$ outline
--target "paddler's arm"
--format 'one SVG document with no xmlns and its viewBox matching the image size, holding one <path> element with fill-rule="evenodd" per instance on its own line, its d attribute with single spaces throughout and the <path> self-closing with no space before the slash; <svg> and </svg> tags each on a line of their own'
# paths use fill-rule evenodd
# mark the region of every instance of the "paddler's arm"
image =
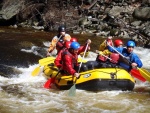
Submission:
<svg viewBox="0 0 150 113">
<path fill-rule="evenodd" d="M 56 45 L 56 44 L 58 41 L 58 39 L 56 35 L 52 40 L 49 48 L 47 52 L 47 56 L 49 56 L 49 52 L 50 53 L 55 49 Z"/>
</svg>

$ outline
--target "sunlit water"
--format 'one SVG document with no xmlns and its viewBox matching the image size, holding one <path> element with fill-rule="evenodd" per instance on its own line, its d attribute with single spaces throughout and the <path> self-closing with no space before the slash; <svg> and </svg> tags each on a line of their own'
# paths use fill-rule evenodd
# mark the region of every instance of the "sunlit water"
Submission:
<svg viewBox="0 0 150 113">
<path fill-rule="evenodd" d="M 142 82 L 138 80 L 137 80 L 135 88 L 133 91 L 107 91 L 95 92 L 91 92 L 80 90 L 76 90 L 76 96 L 74 97 L 69 97 L 68 94 L 68 90 L 62 91 L 55 89 L 47 89 L 43 88 L 43 84 L 47 81 L 42 75 L 42 73 L 38 76 L 33 77 L 32 75 L 31 77 L 31 72 L 38 66 L 38 62 L 33 65 L 28 65 L 30 66 L 26 68 L 20 67 L 13 67 L 15 68 L 22 72 L 21 74 L 13 75 L 13 77 L 9 78 L 1 76 L 0 77 L 0 113 L 56 113 L 76 113 L 74 112 L 83 113 L 92 113 L 90 112 L 99 113 L 127 113 L 125 112 L 132 113 L 144 113 L 142 112 L 148 113 L 150 108 L 150 86 L 149 82 Z M 135 53 L 137 53 L 141 59 L 144 65 L 143 67 L 147 69 L 148 71 L 150 68 L 150 50 L 139 47 L 135 47 Z M 32 46 L 31 48 L 25 49 L 24 48 L 20 49 L 20 51 L 34 54 L 38 56 L 42 56 L 42 54 L 37 51 L 40 47 L 36 46 Z M 94 60 L 96 57 L 96 53 L 90 52 L 90 53 L 86 59 L 90 60 Z M 50 42 L 46 41 L 47 42 L 43 42 L 43 46 L 46 49 Z"/>
</svg>

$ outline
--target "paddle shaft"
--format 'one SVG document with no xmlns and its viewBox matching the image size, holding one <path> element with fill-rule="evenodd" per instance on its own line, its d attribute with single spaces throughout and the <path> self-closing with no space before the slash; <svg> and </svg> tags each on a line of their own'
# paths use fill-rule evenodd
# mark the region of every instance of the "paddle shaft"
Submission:
<svg viewBox="0 0 150 113">
<path fill-rule="evenodd" d="M 113 51 L 114 49 L 118 54 L 124 58 L 126 57 L 124 56 L 112 46 L 108 43 L 107 43 L 112 49 L 113 47 Z"/>
<path fill-rule="evenodd" d="M 85 54 L 86 52 L 88 47 L 88 43 L 87 43 L 83 56 L 81 62 L 79 66 L 78 73 L 79 73 L 83 62 L 84 56 L 85 58 Z"/>
<path fill-rule="evenodd" d="M 56 45 L 61 38 L 62 36 L 61 34 L 60 37 L 59 36 L 57 43 L 56 41 Z"/>
<path fill-rule="evenodd" d="M 88 43 L 87 43 L 83 56 L 81 60 L 81 62 L 79 66 L 78 73 L 79 73 L 83 62 L 84 56 L 85 58 L 85 54 L 86 52 L 88 47 Z M 74 86 L 76 82 L 79 77 L 77 78 L 76 79 L 74 83 Z"/>
</svg>

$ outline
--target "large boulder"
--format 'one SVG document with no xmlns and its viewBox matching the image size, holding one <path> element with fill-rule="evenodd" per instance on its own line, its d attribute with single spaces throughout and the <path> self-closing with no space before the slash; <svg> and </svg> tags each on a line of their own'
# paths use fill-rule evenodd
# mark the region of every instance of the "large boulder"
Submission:
<svg viewBox="0 0 150 113">
<path fill-rule="evenodd" d="M 138 7 L 140 8 L 136 8 L 133 13 L 133 17 L 140 20 L 149 20 L 150 18 L 150 7 Z"/>
<path fill-rule="evenodd" d="M 7 0 L 3 2 L 3 5 L 0 11 L 0 20 L 9 20 L 10 19 L 17 14 L 18 14 L 18 13 L 22 8 L 24 5 L 23 6 L 24 2 L 21 0 Z"/>
</svg>

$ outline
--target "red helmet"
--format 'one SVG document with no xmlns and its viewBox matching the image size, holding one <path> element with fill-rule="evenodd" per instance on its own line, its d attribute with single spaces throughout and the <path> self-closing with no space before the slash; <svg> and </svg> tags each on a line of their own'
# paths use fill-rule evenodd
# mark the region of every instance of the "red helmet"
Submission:
<svg viewBox="0 0 150 113">
<path fill-rule="evenodd" d="M 67 41 L 64 43 L 64 47 L 69 49 L 72 42 L 71 41 Z"/>
<path fill-rule="evenodd" d="M 77 38 L 72 37 L 70 40 L 72 42 L 77 42 Z"/>
<path fill-rule="evenodd" d="M 110 58 L 112 59 L 110 61 L 113 63 L 118 63 L 119 58 L 119 54 L 117 53 L 111 53 Z"/>
<path fill-rule="evenodd" d="M 107 42 L 109 45 L 113 46 L 113 43 L 111 39 L 108 39 Z"/>
<path fill-rule="evenodd" d="M 122 40 L 117 39 L 117 40 L 114 41 L 114 45 L 117 47 L 123 44 Z"/>
</svg>

